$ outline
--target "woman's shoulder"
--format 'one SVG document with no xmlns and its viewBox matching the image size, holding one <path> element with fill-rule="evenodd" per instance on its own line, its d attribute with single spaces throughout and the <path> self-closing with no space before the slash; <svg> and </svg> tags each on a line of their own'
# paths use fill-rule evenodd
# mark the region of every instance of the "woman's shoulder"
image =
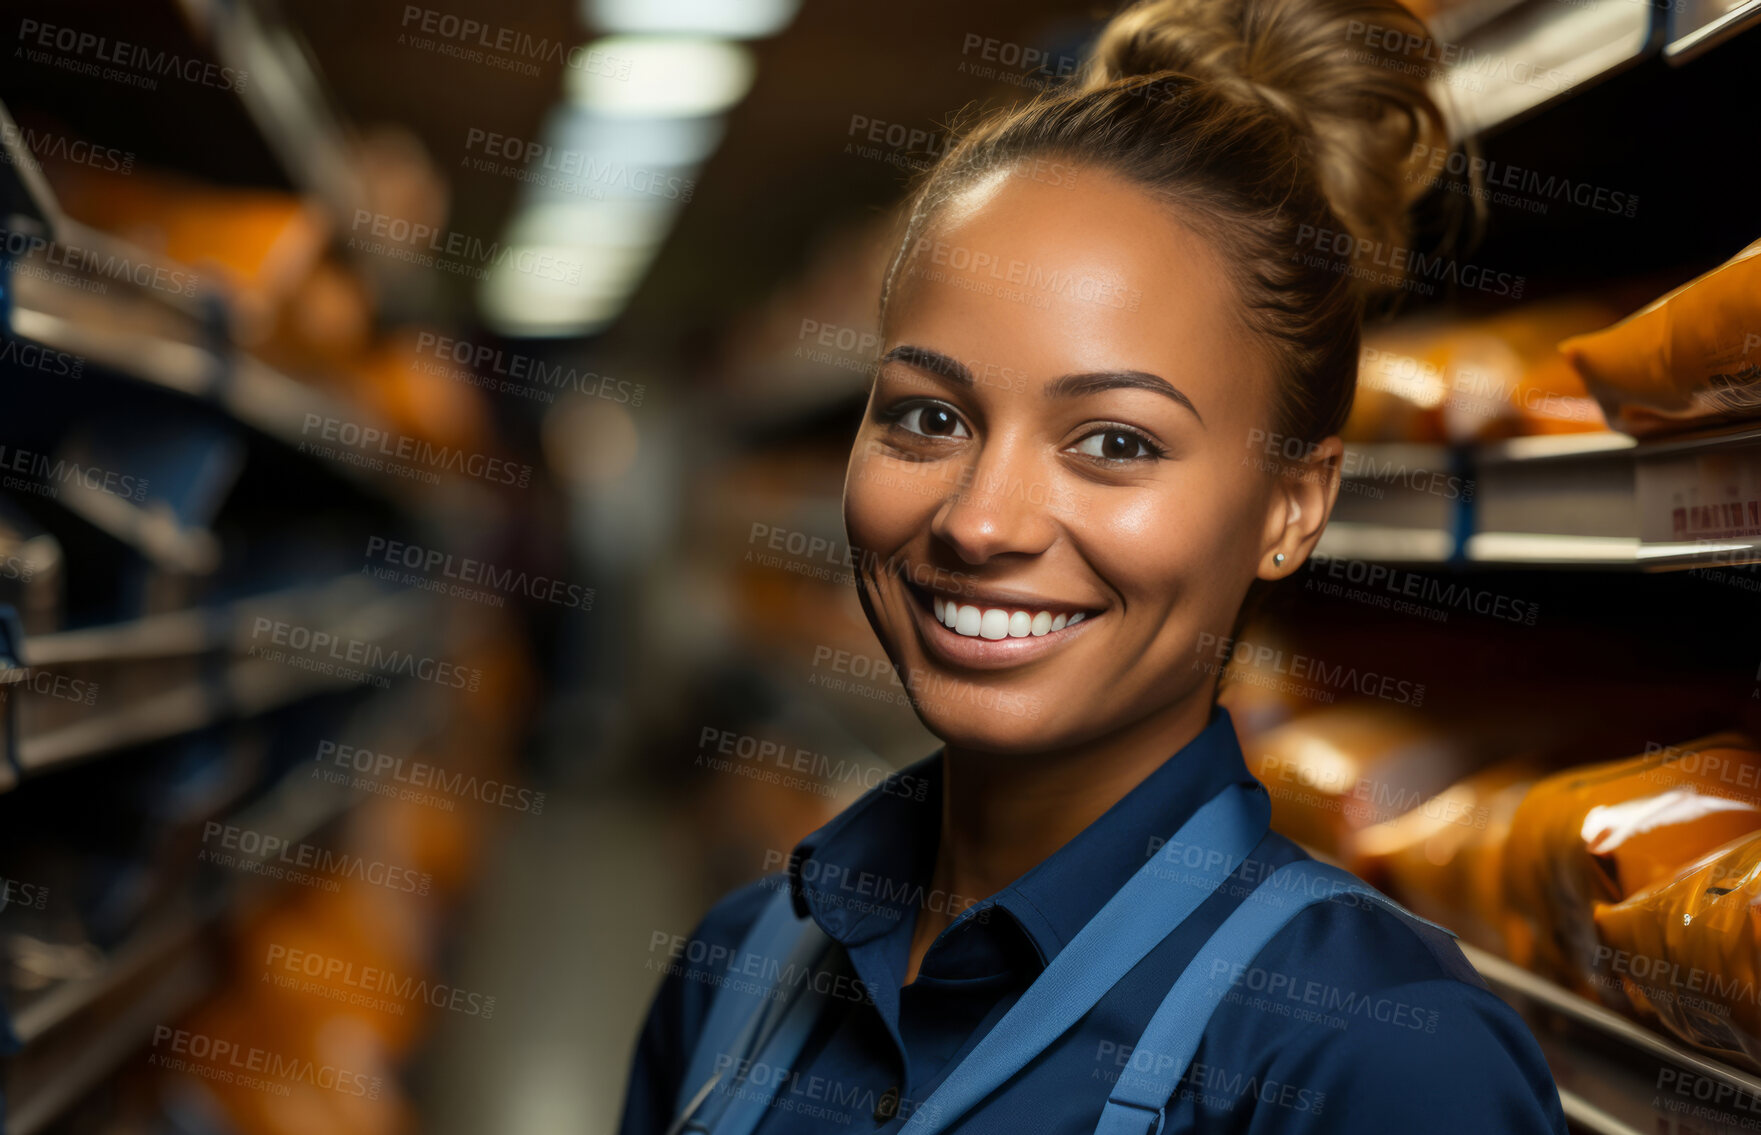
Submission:
<svg viewBox="0 0 1761 1135">
<path fill-rule="evenodd" d="M 1486 984 L 1461 951 L 1452 933 L 1396 904 L 1392 906 L 1345 892 L 1307 906 L 1267 943 L 1260 960 L 1287 959 L 1295 969 L 1362 973 L 1367 980 L 1388 983 L 1428 980 L 1454 980 L 1484 990 Z M 1275 859 L 1284 864 L 1315 859 L 1292 841 L 1274 833 L 1267 842 L 1281 845 Z M 1275 870 L 1261 885 L 1271 885 L 1276 878 Z M 1352 874 L 1351 879 L 1370 887 L 1365 881 Z"/>
<path fill-rule="evenodd" d="M 1228 972 L 1223 1001 L 1239 1011 L 1214 1016 L 1207 1038 L 1209 1057 L 1226 1065 L 1250 1066 L 1256 1053 L 1269 1055 L 1268 1076 L 1329 1094 L 1337 1130 L 1366 1130 L 1423 1119 L 1432 1132 L 1470 1131 L 1492 1111 L 1514 1132 L 1564 1132 L 1563 1112 L 1540 1046 L 1516 1010 L 1491 991 L 1448 932 L 1411 913 L 1375 902 L 1346 900 L 1313 902 L 1295 916 L 1252 959 Z M 1291 860 L 1312 858 L 1290 843 Z"/>
<path fill-rule="evenodd" d="M 1495 1130 L 1534 1135 L 1566 1132 L 1566 1120 L 1541 1049 L 1520 1015 L 1487 986 L 1449 933 L 1409 912 L 1345 894 L 1306 905 L 1251 958 L 1225 972 L 1218 1013 L 1213 1015 L 1189 1079 L 1203 1085 L 1234 1070 L 1252 1070 L 1260 1085 L 1294 1086 L 1287 1098 L 1300 1101 L 1306 1116 L 1288 1116 L 1293 1131 L 1413 1130 L 1421 1124 L 1434 1135 Z M 1285 838 L 1277 838 L 1276 858 L 1286 864 L 1313 858 Z"/>
</svg>

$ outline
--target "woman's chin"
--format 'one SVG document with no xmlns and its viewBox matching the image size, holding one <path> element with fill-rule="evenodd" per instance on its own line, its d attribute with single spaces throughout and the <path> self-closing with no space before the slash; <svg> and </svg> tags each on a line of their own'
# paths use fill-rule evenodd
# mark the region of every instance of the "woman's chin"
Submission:
<svg viewBox="0 0 1761 1135">
<path fill-rule="evenodd" d="M 1048 748 L 1059 730 L 1051 718 L 1051 709 L 1036 698 L 992 691 L 983 698 L 983 703 L 924 697 L 916 702 L 917 715 L 926 728 L 948 746 L 967 751 L 1028 754 Z"/>
</svg>

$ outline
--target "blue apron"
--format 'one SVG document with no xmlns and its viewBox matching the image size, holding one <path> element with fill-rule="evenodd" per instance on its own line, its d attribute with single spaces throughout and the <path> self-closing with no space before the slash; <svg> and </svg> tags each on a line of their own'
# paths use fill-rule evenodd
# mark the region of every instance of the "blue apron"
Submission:
<svg viewBox="0 0 1761 1135">
<path fill-rule="evenodd" d="M 1101 998 L 1241 866 L 1266 830 L 1270 801 L 1256 786 L 1232 784 L 1199 808 L 1082 929 L 912 1115 L 900 1135 L 932 1135 L 949 1129 L 1090 1011 Z M 691 1058 L 668 1135 L 751 1135 L 774 1098 L 783 1071 L 793 1066 L 826 999 L 823 981 L 845 960 L 811 918 L 797 918 L 786 886 L 763 910 L 741 945 L 742 955 L 778 961 L 767 981 L 725 986 L 716 993 Z M 1213 1012 L 1228 991 L 1229 982 L 1292 918 L 1315 902 L 1333 899 L 1381 906 L 1400 916 L 1434 926 L 1343 870 L 1303 859 L 1270 871 L 1208 939 L 1176 981 L 1141 1035 L 1100 1116 L 1095 1135 L 1157 1135 Z"/>
</svg>

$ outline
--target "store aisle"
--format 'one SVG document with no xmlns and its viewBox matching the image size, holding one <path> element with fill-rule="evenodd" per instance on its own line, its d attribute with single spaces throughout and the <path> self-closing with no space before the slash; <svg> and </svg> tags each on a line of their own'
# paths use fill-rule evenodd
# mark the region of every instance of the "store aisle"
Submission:
<svg viewBox="0 0 1761 1135">
<path fill-rule="evenodd" d="M 491 845 L 496 848 L 459 930 L 458 983 L 498 996 L 496 1015 L 490 1023 L 462 1017 L 440 1022 L 418 1095 L 425 1102 L 422 1130 L 438 1135 L 555 1135 L 560 1132 L 606 1135 L 615 1130 L 634 1034 L 660 976 L 640 963 L 653 927 L 688 931 L 700 913 L 689 859 L 668 850 L 687 845 L 670 814 L 645 802 L 602 790 L 596 797 L 552 797 L 541 816 L 513 815 Z"/>
</svg>

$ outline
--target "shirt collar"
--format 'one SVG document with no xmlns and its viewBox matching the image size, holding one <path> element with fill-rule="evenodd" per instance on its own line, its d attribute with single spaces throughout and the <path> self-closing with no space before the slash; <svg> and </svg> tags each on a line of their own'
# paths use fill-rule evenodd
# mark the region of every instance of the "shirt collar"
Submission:
<svg viewBox="0 0 1761 1135">
<path fill-rule="evenodd" d="M 1228 709 L 1218 704 L 1204 729 L 1067 844 L 979 907 L 995 903 L 1015 918 L 1047 965 L 1149 858 L 1159 840 L 1169 837 L 1203 804 L 1232 783 L 1258 785 L 1247 768 Z M 945 901 L 956 914 L 980 896 L 940 896 L 929 888 L 939 836 L 943 750 L 892 775 L 798 845 L 789 862 L 789 881 L 797 915 L 814 917 L 827 934 L 849 948 L 913 922 L 914 908 Z"/>
</svg>

